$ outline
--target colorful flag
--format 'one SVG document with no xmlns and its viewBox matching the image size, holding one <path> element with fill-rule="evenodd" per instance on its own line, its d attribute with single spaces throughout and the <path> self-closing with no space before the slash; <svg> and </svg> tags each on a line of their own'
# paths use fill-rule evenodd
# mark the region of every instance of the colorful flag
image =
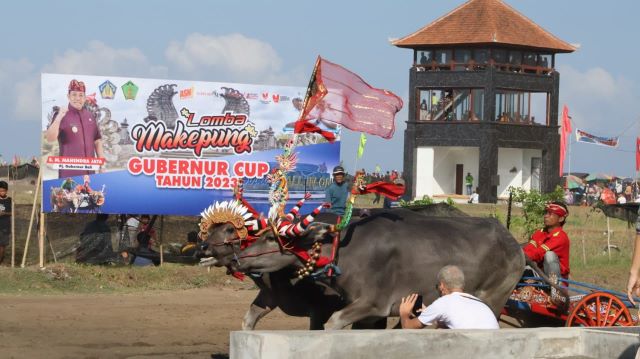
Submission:
<svg viewBox="0 0 640 359">
<path fill-rule="evenodd" d="M 380 173 L 381 171 L 381 167 L 378 165 L 376 165 L 375 168 L 375 173 Z"/>
<path fill-rule="evenodd" d="M 591 134 L 579 129 L 576 129 L 576 141 L 579 142 L 595 144 L 610 147 L 616 148 L 618 146 L 619 138 L 618 136 L 614 137 L 606 137 L 598 136 Z"/>
<path fill-rule="evenodd" d="M 640 137 L 637 137 L 636 142 L 636 171 L 640 171 Z"/>
<path fill-rule="evenodd" d="M 571 126 L 569 112 L 568 107 L 564 104 L 562 112 L 562 125 L 560 137 L 560 150 L 559 169 L 559 173 L 562 177 L 566 150 L 567 148 L 567 140 L 570 139 L 569 135 L 572 131 Z"/>
<path fill-rule="evenodd" d="M 18 155 L 14 155 L 13 164 L 16 168 L 17 167 L 19 166 L 21 161 L 19 156 Z"/>
<path fill-rule="evenodd" d="M 361 133 L 360 137 L 359 146 L 357 154 L 357 157 L 358 159 L 362 157 L 367 140 L 367 138 L 365 134 L 363 133 Z"/>
<path fill-rule="evenodd" d="M 371 87 L 358 75 L 338 65 L 318 57 L 311 78 L 300 117 L 295 126 L 295 133 L 314 132 L 321 134 L 331 142 L 336 137 L 329 131 L 320 126 L 330 129 L 337 124 L 353 130 L 379 136 L 387 139 L 392 137 L 395 129 L 394 119 L 397 112 L 402 108 L 403 102 L 399 97 L 389 91 Z"/>
</svg>

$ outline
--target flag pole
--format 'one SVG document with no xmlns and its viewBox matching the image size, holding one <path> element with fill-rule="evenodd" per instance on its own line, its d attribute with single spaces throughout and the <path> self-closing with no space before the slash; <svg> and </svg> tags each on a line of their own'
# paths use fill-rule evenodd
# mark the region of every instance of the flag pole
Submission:
<svg viewBox="0 0 640 359">
<path fill-rule="evenodd" d="M 303 120 L 303 118 L 306 114 L 306 110 L 310 99 L 313 94 L 311 93 L 312 91 L 313 86 L 315 82 L 315 78 L 317 71 L 318 70 L 321 58 L 322 57 L 318 56 L 315 63 L 309 82 L 305 95 L 302 106 L 302 109 L 299 116 L 298 121 Z"/>
</svg>

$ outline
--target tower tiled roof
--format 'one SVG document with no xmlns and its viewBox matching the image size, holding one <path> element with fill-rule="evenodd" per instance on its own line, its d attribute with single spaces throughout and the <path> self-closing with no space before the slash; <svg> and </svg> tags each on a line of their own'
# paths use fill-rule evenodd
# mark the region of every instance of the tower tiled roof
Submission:
<svg viewBox="0 0 640 359">
<path fill-rule="evenodd" d="M 575 47 L 553 35 L 501 0 L 470 0 L 452 11 L 413 33 L 392 42 L 396 47 L 411 48 L 438 45 L 497 45 L 521 47 L 547 51 L 555 53 L 566 53 L 576 51 Z"/>
</svg>

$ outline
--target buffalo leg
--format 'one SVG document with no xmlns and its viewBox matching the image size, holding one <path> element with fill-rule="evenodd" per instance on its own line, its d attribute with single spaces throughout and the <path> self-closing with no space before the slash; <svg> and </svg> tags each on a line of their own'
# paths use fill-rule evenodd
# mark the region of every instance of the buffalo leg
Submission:
<svg viewBox="0 0 640 359">
<path fill-rule="evenodd" d="M 255 327 L 258 321 L 270 312 L 276 307 L 269 299 L 269 294 L 262 289 L 254 300 L 243 318 L 242 327 L 243 330 L 254 330 Z"/>
<path fill-rule="evenodd" d="M 312 311 L 310 314 L 310 325 L 309 329 L 312 330 L 322 330 L 324 329 L 324 325 L 328 317 L 327 315 L 323 313 L 319 313 Z"/>
<path fill-rule="evenodd" d="M 370 303 L 366 302 L 356 302 L 349 305 L 343 309 L 333 314 L 325 327 L 326 329 L 335 330 L 343 329 L 346 326 L 371 316 L 386 317 L 387 313 L 379 313 L 374 310 L 374 306 Z"/>
</svg>

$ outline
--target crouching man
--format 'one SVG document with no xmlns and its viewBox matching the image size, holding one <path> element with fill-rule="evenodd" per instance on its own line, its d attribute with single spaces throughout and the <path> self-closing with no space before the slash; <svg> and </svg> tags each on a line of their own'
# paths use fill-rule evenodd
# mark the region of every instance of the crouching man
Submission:
<svg viewBox="0 0 640 359">
<path fill-rule="evenodd" d="M 427 307 L 422 307 L 418 316 L 414 316 L 412 312 L 418 297 L 416 293 L 402 298 L 399 310 L 402 329 L 419 329 L 436 323 L 438 328 L 461 329 L 498 329 L 499 325 L 491 309 L 481 300 L 464 292 L 465 281 L 463 271 L 458 267 L 451 264 L 442 268 L 437 275 L 437 284 L 436 289 L 439 293 L 440 297 Z"/>
</svg>

